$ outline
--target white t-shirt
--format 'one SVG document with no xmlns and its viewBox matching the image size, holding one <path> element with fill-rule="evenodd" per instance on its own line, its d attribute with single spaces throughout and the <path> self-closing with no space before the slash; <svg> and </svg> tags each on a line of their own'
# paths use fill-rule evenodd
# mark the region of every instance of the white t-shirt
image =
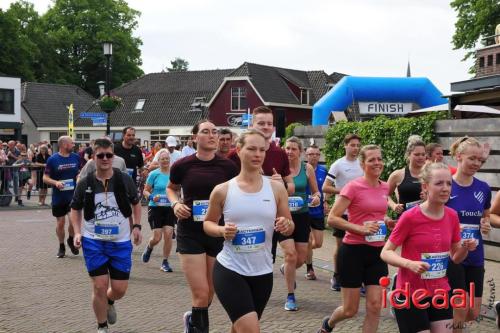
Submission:
<svg viewBox="0 0 500 333">
<path fill-rule="evenodd" d="M 344 156 L 333 163 L 330 168 L 328 172 L 327 179 L 333 181 L 336 189 L 340 190 L 350 181 L 364 175 L 364 173 L 361 167 L 359 160 L 350 161 Z"/>
<path fill-rule="evenodd" d="M 181 154 L 181 152 L 177 150 L 175 150 L 171 153 L 170 154 L 170 166 L 172 166 L 176 161 L 182 157 Z M 153 162 L 158 162 L 160 153 L 163 150 L 167 150 L 166 148 L 162 148 L 161 150 L 156 153 L 153 159 Z"/>
<path fill-rule="evenodd" d="M 184 157 L 189 156 L 197 152 L 196 151 L 194 148 L 187 146 L 184 146 L 181 152 L 181 156 Z"/>
</svg>

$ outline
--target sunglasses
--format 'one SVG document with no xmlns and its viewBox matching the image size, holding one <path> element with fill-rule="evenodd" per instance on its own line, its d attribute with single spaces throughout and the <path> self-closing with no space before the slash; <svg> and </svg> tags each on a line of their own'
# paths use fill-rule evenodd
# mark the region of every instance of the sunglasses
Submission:
<svg viewBox="0 0 500 333">
<path fill-rule="evenodd" d="M 100 153 L 95 156 L 99 159 L 104 159 L 105 156 L 108 159 L 110 159 L 115 155 L 112 153 Z"/>
</svg>

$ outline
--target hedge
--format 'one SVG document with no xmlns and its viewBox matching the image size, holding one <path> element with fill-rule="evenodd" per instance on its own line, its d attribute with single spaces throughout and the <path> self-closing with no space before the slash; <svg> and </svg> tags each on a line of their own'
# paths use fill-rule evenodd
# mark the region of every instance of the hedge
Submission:
<svg viewBox="0 0 500 333">
<path fill-rule="evenodd" d="M 441 119 L 447 119 L 447 112 L 433 112 L 422 116 L 414 117 L 388 118 L 384 116 L 380 116 L 370 121 L 356 122 L 341 121 L 337 123 L 328 130 L 326 136 L 326 142 L 323 151 L 328 166 L 336 160 L 345 155 L 343 139 L 347 133 L 354 133 L 358 135 L 362 138 L 362 145 L 371 144 L 377 144 L 382 148 L 385 165 L 381 179 L 387 179 L 391 172 L 397 169 L 404 167 L 406 163 L 404 156 L 408 138 L 412 135 L 420 135 L 425 143 L 435 142 L 436 138 L 434 131 L 435 121 Z"/>
</svg>

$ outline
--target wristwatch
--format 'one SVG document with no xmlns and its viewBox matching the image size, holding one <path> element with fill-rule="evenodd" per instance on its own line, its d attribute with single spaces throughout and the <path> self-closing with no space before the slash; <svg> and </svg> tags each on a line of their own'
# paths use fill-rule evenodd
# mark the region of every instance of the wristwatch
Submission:
<svg viewBox="0 0 500 333">
<path fill-rule="evenodd" d="M 133 224 L 132 229 L 137 228 L 140 230 L 142 230 L 142 228 L 141 224 Z"/>
</svg>

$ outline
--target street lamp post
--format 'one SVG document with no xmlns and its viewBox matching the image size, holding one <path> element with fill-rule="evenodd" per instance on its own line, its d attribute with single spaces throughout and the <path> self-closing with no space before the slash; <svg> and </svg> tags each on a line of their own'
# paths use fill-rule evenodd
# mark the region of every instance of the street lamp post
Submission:
<svg viewBox="0 0 500 333">
<path fill-rule="evenodd" d="M 109 98 L 110 94 L 110 90 L 111 70 L 110 65 L 112 53 L 112 42 L 108 41 L 102 42 L 103 46 L 103 53 L 106 58 L 105 84 L 105 93 Z M 107 114 L 106 131 L 106 136 L 110 136 L 110 120 L 111 112 L 114 110 L 104 110 Z"/>
</svg>

